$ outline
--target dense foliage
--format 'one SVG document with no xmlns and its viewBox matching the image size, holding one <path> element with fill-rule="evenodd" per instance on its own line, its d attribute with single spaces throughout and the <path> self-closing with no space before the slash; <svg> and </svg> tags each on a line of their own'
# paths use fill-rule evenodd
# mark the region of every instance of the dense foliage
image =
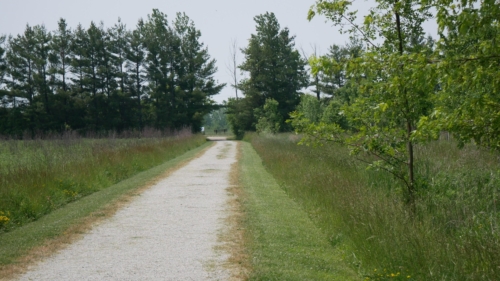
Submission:
<svg viewBox="0 0 500 281">
<path fill-rule="evenodd" d="M 211 97 L 219 93 L 225 84 L 219 84 L 212 78 L 217 69 L 206 48 L 200 40 L 201 33 L 185 14 L 179 13 L 170 24 L 166 15 L 155 9 L 146 20 L 139 20 L 135 30 L 129 30 L 120 20 L 111 28 L 92 22 L 88 28 L 78 25 L 74 30 L 68 27 L 65 20 L 60 19 L 57 31 L 49 32 L 43 25 L 31 26 L 27 25 L 24 33 L 6 38 L 0 36 L 0 135 L 18 136 L 61 132 L 69 130 L 76 130 L 82 133 L 133 130 L 141 130 L 147 126 L 162 130 L 190 127 L 195 131 L 200 129 L 204 115 L 211 111 L 215 104 Z"/>
<path fill-rule="evenodd" d="M 327 1 L 318 0 L 309 13 L 309 19 L 321 14 L 345 32 L 350 33 L 355 40 L 346 47 L 332 47 L 329 55 L 311 58 L 310 63 L 314 74 L 323 78 L 319 89 L 329 97 L 327 103 L 333 104 L 332 109 L 336 109 L 337 118 L 325 118 L 313 120 L 307 117 L 303 107 L 293 114 L 293 124 L 298 132 L 305 133 L 304 142 L 333 141 L 347 145 L 351 153 L 374 168 L 387 171 L 402 182 L 404 198 L 410 203 L 414 202 L 417 192 L 427 184 L 425 179 L 419 177 L 415 171 L 418 160 L 414 151 L 419 144 L 439 136 L 442 131 L 451 131 L 462 144 L 473 140 L 477 144 L 498 150 L 499 134 L 498 104 L 500 100 L 498 84 L 498 65 L 500 61 L 498 42 L 500 10 L 492 1 L 422 1 L 418 0 L 398 1 L 377 0 L 359 24 L 350 1 L 338 0 Z M 431 7 L 436 9 L 435 15 L 439 29 L 439 41 L 424 37 L 423 23 L 434 18 Z M 358 48 L 360 40 L 366 47 Z"/>
</svg>

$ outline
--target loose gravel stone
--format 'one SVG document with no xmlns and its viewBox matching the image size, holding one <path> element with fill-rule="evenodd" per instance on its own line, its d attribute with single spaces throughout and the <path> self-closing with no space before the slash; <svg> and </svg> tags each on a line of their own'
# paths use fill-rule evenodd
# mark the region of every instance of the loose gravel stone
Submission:
<svg viewBox="0 0 500 281">
<path fill-rule="evenodd" d="M 217 235 L 224 227 L 227 194 L 226 189 L 229 185 L 229 171 L 236 158 L 236 142 L 219 141 L 202 155 L 143 193 L 109 219 L 96 226 L 79 240 L 58 253 L 34 266 L 17 280 L 229 280 L 230 273 L 220 265 L 228 259 L 228 254 L 215 250 L 218 243 Z"/>
</svg>

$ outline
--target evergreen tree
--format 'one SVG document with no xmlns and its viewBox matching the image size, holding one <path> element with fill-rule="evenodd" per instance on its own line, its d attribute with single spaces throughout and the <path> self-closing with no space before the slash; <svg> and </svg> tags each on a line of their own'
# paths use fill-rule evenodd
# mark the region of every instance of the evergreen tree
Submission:
<svg viewBox="0 0 500 281">
<path fill-rule="evenodd" d="M 176 102 L 171 99 L 176 97 L 169 94 L 175 91 L 172 82 L 176 78 L 173 70 L 176 63 L 173 59 L 177 56 L 179 45 L 173 37 L 172 31 L 168 23 L 167 16 L 158 10 L 155 9 L 151 15 L 149 15 L 144 27 L 145 41 L 147 48 L 147 66 L 149 95 L 153 103 L 151 110 L 151 114 L 154 119 L 154 126 L 159 129 L 173 127 L 172 112 L 171 104 Z"/>
<path fill-rule="evenodd" d="M 27 27 L 24 33 L 15 37 L 9 37 L 9 44 L 4 48 L 5 36 L 0 37 L 0 94 L 2 101 L 0 108 L 0 134 L 21 136 L 28 130 L 33 137 L 36 133 L 59 132 L 67 130 L 77 130 L 83 133 L 105 133 L 113 130 L 120 131 L 151 126 L 164 130 L 192 127 L 196 132 L 200 129 L 203 116 L 214 108 L 214 101 L 210 98 L 219 92 L 224 85 L 220 85 L 212 78 L 217 69 L 206 48 L 200 40 L 201 34 L 185 14 L 178 14 L 171 27 L 167 21 L 167 16 L 156 9 L 145 21 L 140 20 L 135 30 L 129 32 L 120 19 L 112 28 L 105 29 L 103 24 L 91 23 L 87 30 L 80 24 L 72 31 L 63 18 L 59 20 L 57 30 L 52 34 L 43 26 Z"/>
<path fill-rule="evenodd" d="M 289 31 L 287 28 L 281 29 L 276 17 L 273 13 L 267 13 L 255 17 L 257 33 L 251 35 L 248 46 L 242 50 L 245 56 L 245 61 L 239 68 L 248 73 L 250 78 L 245 79 L 240 83 L 239 87 L 253 108 L 262 107 L 267 99 L 271 98 L 278 102 L 278 111 L 281 116 L 283 121 L 289 118 L 289 113 L 294 110 L 300 99 L 298 91 L 308 85 L 308 77 L 304 68 L 306 63 L 301 57 L 298 51 L 294 49 L 294 37 L 289 35 Z M 289 127 L 284 123 L 279 126 L 283 129 Z M 256 121 L 254 118 L 254 125 Z"/>
<path fill-rule="evenodd" d="M 35 71 L 33 75 L 33 82 L 35 86 L 35 93 L 37 98 L 43 105 L 43 110 L 39 109 L 38 118 L 39 127 L 42 131 L 53 130 L 57 125 L 51 115 L 51 105 L 53 94 L 50 84 L 49 62 L 50 48 L 50 44 L 53 36 L 48 32 L 44 26 L 35 26 L 33 29 L 35 42 L 33 56 L 33 60 L 35 68 Z"/>
<path fill-rule="evenodd" d="M 85 30 L 81 24 L 79 24 L 76 29 L 72 40 L 70 53 L 71 59 L 71 64 L 70 71 L 72 75 L 71 81 L 73 82 L 73 87 L 72 91 L 79 94 L 83 99 L 83 94 L 87 91 L 85 77 L 85 68 L 88 62 L 86 59 L 86 55 L 88 43 L 88 38 Z"/>
<path fill-rule="evenodd" d="M 72 37 L 72 33 L 71 29 L 69 29 L 65 20 L 61 18 L 58 23 L 58 30 L 54 32 L 52 39 L 51 48 L 50 60 L 51 64 L 51 72 L 53 76 L 52 82 L 56 87 L 56 89 L 60 89 L 66 92 L 69 88 L 67 84 L 67 77 L 69 70 L 71 60 L 70 56 L 71 50 Z"/>
<path fill-rule="evenodd" d="M 35 132 L 35 103 L 34 105 L 35 89 L 34 77 L 35 69 L 34 59 L 35 39 L 34 29 L 28 24 L 23 34 L 15 37 L 9 37 L 9 48 L 6 55 L 7 61 L 7 66 L 8 74 L 10 78 L 7 82 L 10 92 L 9 100 L 13 107 L 13 109 L 9 117 L 12 126 L 6 129 L 11 134 L 19 135 L 25 130 L 29 130 L 34 137 Z M 20 118 L 21 113 L 23 117 Z"/>
<path fill-rule="evenodd" d="M 119 17 L 118 23 L 113 26 L 109 31 L 109 35 L 111 36 L 111 41 L 110 50 L 114 58 L 115 65 L 118 72 L 118 76 L 117 74 L 119 88 L 121 92 L 126 92 L 125 87 L 127 77 L 125 69 L 125 65 L 127 48 L 127 32 L 126 25 L 122 23 Z"/>
<path fill-rule="evenodd" d="M 178 75 L 181 92 L 181 103 L 178 107 L 177 111 L 180 117 L 196 131 L 200 129 L 202 125 L 203 117 L 214 109 L 215 105 L 211 97 L 219 93 L 226 84 L 217 84 L 213 77 L 217 69 L 215 65 L 216 61 L 209 56 L 208 50 L 200 40 L 201 32 L 195 28 L 194 23 L 184 14 L 178 13 L 174 24 L 176 32 L 180 39 L 182 60 Z"/>
<path fill-rule="evenodd" d="M 146 52 L 144 38 L 144 23 L 142 19 L 138 23 L 135 30 L 127 33 L 127 47 L 125 48 L 126 68 L 128 80 L 127 81 L 128 89 L 133 99 L 136 99 L 136 106 L 137 126 L 140 130 L 144 127 L 142 103 L 141 102 L 143 93 L 144 95 L 143 85 L 146 80 L 146 74 L 144 69 L 146 61 L 145 62 Z"/>
<path fill-rule="evenodd" d="M 3 97 L 3 95 L 6 94 L 4 90 L 3 91 L 4 83 L 4 79 L 6 71 L 7 65 L 6 67 L 5 56 L 5 50 L 4 45 L 6 37 L 4 36 L 0 36 L 0 97 L 4 98 Z"/>
</svg>

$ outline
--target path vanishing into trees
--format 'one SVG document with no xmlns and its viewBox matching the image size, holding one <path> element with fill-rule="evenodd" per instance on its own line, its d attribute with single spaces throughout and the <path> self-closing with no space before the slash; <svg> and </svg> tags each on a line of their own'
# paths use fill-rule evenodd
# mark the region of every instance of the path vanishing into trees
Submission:
<svg viewBox="0 0 500 281">
<path fill-rule="evenodd" d="M 198 157 L 142 193 L 113 216 L 96 225 L 80 239 L 57 253 L 33 266 L 16 280 L 227 280 L 231 277 L 230 271 L 226 265 L 230 253 L 224 252 L 220 235 L 228 227 L 225 220 L 229 214 L 227 206 L 228 199 L 229 175 L 231 166 L 236 160 L 236 142 L 226 141 L 218 141 L 202 155 Z"/>
</svg>

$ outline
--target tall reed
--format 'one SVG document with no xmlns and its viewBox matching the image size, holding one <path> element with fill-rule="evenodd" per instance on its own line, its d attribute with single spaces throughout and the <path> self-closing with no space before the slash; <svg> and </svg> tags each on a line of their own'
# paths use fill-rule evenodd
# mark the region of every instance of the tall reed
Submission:
<svg viewBox="0 0 500 281">
<path fill-rule="evenodd" d="M 497 280 L 500 275 L 500 234 L 498 226 L 500 219 L 497 203 L 500 186 L 498 155 L 472 146 L 459 150 L 454 142 L 440 141 L 418 147 L 418 173 L 420 180 L 416 217 L 404 202 L 399 183 L 386 173 L 367 169 L 363 164 L 350 157 L 345 148 L 335 145 L 326 145 L 317 149 L 297 145 L 297 139 L 289 136 L 254 136 L 250 137 L 251 142 L 262 158 L 265 165 L 278 180 L 289 195 L 302 205 L 328 236 L 332 244 L 344 243 L 348 246 L 344 256 L 370 280 Z"/>
</svg>

